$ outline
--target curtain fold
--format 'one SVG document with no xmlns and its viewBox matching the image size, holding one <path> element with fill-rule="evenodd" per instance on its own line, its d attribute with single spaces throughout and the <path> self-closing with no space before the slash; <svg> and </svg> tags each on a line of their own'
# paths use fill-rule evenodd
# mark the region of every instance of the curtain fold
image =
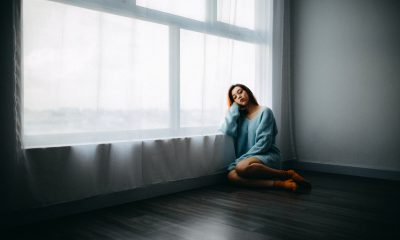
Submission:
<svg viewBox="0 0 400 240">
<path fill-rule="evenodd" d="M 290 0 L 274 0 L 273 7 L 273 38 L 272 42 L 273 50 L 272 73 L 273 85 L 273 108 L 278 127 L 277 143 L 281 151 L 283 161 L 292 160 L 296 160 L 297 156 L 294 139 L 293 121 L 292 96 L 291 64 L 290 51 Z"/>
<path fill-rule="evenodd" d="M 19 188 L 20 195 L 14 194 L 16 202 L 13 206 L 13 210 L 37 207 L 41 207 L 65 202 L 74 201 L 90 197 L 143 187 L 150 185 L 225 173 L 229 163 L 235 159 L 232 139 L 224 135 L 214 135 L 182 138 L 126 142 L 46 148 L 27 149 L 23 161 L 27 166 L 27 172 L 18 171 L 18 179 L 13 179 L 20 184 L 14 186 L 22 185 L 21 180 L 25 180 L 29 183 L 28 188 Z M 22 193 L 25 199 L 17 199 Z"/>
<path fill-rule="evenodd" d="M 22 94 L 23 88 L 23 67 L 22 56 L 23 52 L 22 43 L 22 0 L 14 0 L 12 3 L 12 11 L 13 17 L 12 21 L 13 31 L 13 67 L 14 65 L 13 77 L 10 81 L 14 87 L 13 96 L 13 111 L 14 133 L 13 137 L 14 141 L 14 158 L 8 160 L 13 162 L 11 171 L 12 175 L 9 177 L 11 190 L 9 195 L 10 199 L 9 203 L 7 205 L 7 211 L 18 209 L 20 206 L 36 204 L 36 202 L 32 193 L 34 192 L 33 185 L 29 182 L 30 178 L 30 163 L 25 154 L 23 142 L 23 123 L 22 125 L 23 116 L 22 112 L 23 106 L 23 98 Z"/>
</svg>

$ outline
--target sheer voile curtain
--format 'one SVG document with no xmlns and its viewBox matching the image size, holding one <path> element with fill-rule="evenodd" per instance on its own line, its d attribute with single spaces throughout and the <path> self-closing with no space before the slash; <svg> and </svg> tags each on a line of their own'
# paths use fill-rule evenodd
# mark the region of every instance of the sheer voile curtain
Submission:
<svg viewBox="0 0 400 240">
<path fill-rule="evenodd" d="M 25 148 L 108 142 L 137 139 L 151 139 L 169 137 L 215 134 L 227 109 L 226 100 L 227 89 L 231 84 L 240 83 L 248 85 L 255 93 L 262 105 L 272 106 L 272 1 L 265 0 L 96 0 L 23 0 L 23 44 L 22 129 Z"/>
</svg>

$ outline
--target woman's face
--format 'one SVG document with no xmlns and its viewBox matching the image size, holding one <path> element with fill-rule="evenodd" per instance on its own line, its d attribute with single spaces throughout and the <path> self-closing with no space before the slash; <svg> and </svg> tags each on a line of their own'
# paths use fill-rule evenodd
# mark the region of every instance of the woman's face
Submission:
<svg viewBox="0 0 400 240">
<path fill-rule="evenodd" d="M 248 104 L 249 100 L 249 98 L 247 92 L 245 90 L 238 86 L 237 86 L 233 88 L 231 92 L 234 102 L 242 106 L 246 106 Z"/>
</svg>

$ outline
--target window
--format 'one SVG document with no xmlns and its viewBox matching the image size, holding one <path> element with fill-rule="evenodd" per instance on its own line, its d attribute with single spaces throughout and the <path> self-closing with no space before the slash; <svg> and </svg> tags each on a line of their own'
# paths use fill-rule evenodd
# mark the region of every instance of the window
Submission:
<svg viewBox="0 0 400 240">
<path fill-rule="evenodd" d="M 139 6 L 164 12 L 169 13 L 176 15 L 198 20 L 203 21 L 206 19 L 206 1 L 200 0 L 136 0 L 136 4 Z"/>
<path fill-rule="evenodd" d="M 271 85 L 269 70 L 270 44 L 266 27 L 269 17 L 270 1 L 160 0 L 116 0 L 112 1 L 90 0 L 71 1 L 25 0 L 23 6 L 23 127 L 25 147 L 30 147 L 116 141 L 123 140 L 170 137 L 215 133 L 226 110 L 226 91 L 231 84 L 240 82 L 249 86 L 263 104 L 271 104 Z"/>
</svg>

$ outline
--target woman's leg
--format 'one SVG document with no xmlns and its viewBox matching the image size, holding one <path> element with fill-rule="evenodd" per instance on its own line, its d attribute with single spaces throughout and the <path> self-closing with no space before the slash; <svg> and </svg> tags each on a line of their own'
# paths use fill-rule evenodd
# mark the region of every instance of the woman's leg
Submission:
<svg viewBox="0 0 400 240">
<path fill-rule="evenodd" d="M 242 160 L 237 164 L 235 169 L 238 175 L 242 177 L 249 178 L 275 179 L 280 179 L 284 180 L 290 178 L 290 176 L 287 172 L 287 171 L 275 169 L 267 166 L 263 164 L 260 160 L 254 157 L 251 157 L 246 159 Z"/>
<path fill-rule="evenodd" d="M 276 179 L 283 180 L 292 179 L 296 182 L 306 187 L 311 188 L 311 184 L 304 179 L 301 175 L 297 173 L 293 170 L 280 170 L 269 167 L 265 165 L 258 159 L 254 157 L 251 157 L 240 161 L 237 165 L 235 169 L 238 175 L 245 178 L 268 179 Z"/>
<path fill-rule="evenodd" d="M 293 179 L 288 179 L 284 181 L 280 180 L 262 179 L 250 179 L 242 177 L 238 175 L 236 169 L 232 170 L 228 173 L 228 179 L 232 182 L 239 185 L 249 187 L 257 187 L 272 188 L 276 188 L 283 189 L 291 191 L 295 191 L 299 190 L 297 183 L 292 180 Z"/>
</svg>

